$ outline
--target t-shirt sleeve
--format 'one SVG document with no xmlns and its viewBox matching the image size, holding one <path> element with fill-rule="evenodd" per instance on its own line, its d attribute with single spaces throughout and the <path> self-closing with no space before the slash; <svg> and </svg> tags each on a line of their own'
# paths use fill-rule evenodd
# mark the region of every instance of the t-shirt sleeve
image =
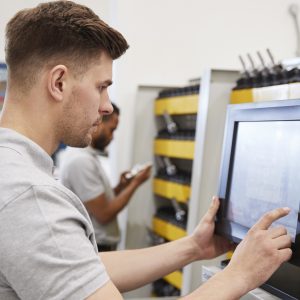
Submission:
<svg viewBox="0 0 300 300">
<path fill-rule="evenodd" d="M 82 155 L 75 158 L 71 161 L 66 168 L 64 177 L 65 176 L 70 186 L 72 191 L 84 202 L 88 201 L 97 197 L 105 192 L 104 184 L 96 164 L 92 157 L 86 155 Z"/>
<path fill-rule="evenodd" d="M 0 269 L 3 277 L 17 294 L 19 298 L 26 300 L 39 299 L 48 299 L 81 300 L 86 298 L 109 281 L 105 268 L 91 241 L 93 237 L 93 231 L 89 221 L 79 209 L 68 200 L 64 192 L 54 187 L 44 186 L 46 187 L 32 187 L 25 192 L 17 199 L 9 203 L 0 213 L 1 224 L 6 224 L 5 228 L 1 228 L 0 237 L 1 242 L 0 253 Z"/>
</svg>

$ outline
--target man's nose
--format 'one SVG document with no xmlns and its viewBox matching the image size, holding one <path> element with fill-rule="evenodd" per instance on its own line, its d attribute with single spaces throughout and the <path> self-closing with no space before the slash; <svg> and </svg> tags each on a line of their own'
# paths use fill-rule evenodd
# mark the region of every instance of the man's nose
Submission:
<svg viewBox="0 0 300 300">
<path fill-rule="evenodd" d="M 104 101 L 100 104 L 99 109 L 99 113 L 103 115 L 108 115 L 112 113 L 113 111 L 113 107 L 109 98 L 110 97 L 104 97 L 107 99 L 103 99 Z"/>
</svg>

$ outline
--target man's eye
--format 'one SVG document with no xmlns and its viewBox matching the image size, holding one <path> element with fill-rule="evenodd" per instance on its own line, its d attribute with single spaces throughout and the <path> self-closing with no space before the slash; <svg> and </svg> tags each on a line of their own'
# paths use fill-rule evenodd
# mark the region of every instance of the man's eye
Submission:
<svg viewBox="0 0 300 300">
<path fill-rule="evenodd" d="M 98 88 L 100 92 L 101 92 L 107 88 L 107 86 L 99 86 L 99 88 Z"/>
</svg>

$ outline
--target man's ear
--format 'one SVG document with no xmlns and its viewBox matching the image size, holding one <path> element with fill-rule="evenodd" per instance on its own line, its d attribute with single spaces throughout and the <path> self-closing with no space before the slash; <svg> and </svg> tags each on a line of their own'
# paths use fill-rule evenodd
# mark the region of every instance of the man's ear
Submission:
<svg viewBox="0 0 300 300">
<path fill-rule="evenodd" d="M 57 65 L 51 69 L 48 76 L 48 90 L 54 100 L 58 101 L 62 101 L 64 97 L 63 98 L 66 89 L 67 83 L 68 72 L 68 68 L 64 65 Z"/>
</svg>

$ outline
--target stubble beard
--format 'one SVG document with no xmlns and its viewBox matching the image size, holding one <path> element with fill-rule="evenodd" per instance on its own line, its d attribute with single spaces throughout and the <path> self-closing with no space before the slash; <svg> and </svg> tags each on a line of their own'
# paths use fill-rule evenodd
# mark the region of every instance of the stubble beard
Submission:
<svg viewBox="0 0 300 300">
<path fill-rule="evenodd" d="M 66 128 L 66 126 L 63 130 L 65 136 L 62 141 L 65 144 L 72 147 L 83 148 L 88 146 L 91 144 L 92 140 L 91 130 L 90 129 L 86 130 L 83 131 L 82 129 L 74 133 L 74 127 L 72 128 Z"/>
<path fill-rule="evenodd" d="M 73 147 L 83 148 L 89 146 L 92 141 L 92 131 L 93 129 L 92 124 L 89 128 L 87 125 L 83 126 L 82 124 L 89 124 L 87 115 L 80 110 L 74 111 L 74 106 L 79 107 L 80 106 L 77 100 L 76 93 L 72 93 L 72 100 L 64 107 L 63 112 L 63 117 L 59 131 L 60 132 L 59 136 L 62 137 L 62 142 L 67 145 Z M 76 126 L 76 120 L 81 113 L 82 122 Z"/>
</svg>

